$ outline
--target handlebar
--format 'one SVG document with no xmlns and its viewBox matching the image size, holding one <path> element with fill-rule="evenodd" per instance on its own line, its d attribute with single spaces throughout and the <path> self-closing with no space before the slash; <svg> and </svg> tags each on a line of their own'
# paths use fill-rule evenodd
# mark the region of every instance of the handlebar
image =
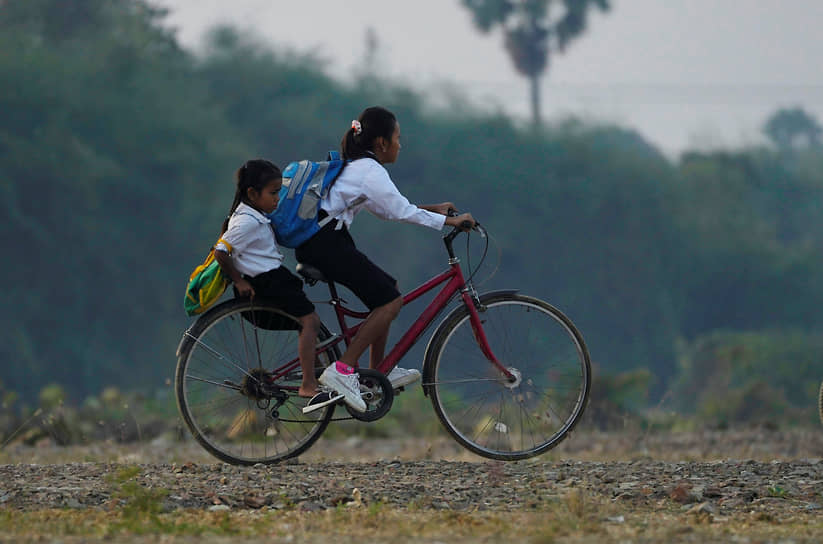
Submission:
<svg viewBox="0 0 823 544">
<path fill-rule="evenodd" d="M 474 230 L 479 233 L 485 238 L 487 233 L 485 229 L 481 226 L 479 222 L 475 221 L 474 227 L 468 220 L 461 222 L 460 227 L 455 227 L 455 229 L 465 231 L 470 230 Z M 461 214 L 451 207 L 447 212 L 448 217 L 455 217 Z"/>
<path fill-rule="evenodd" d="M 453 240 L 463 231 L 474 230 L 480 234 L 482 238 L 487 238 L 487 231 L 476 220 L 473 227 L 470 221 L 467 220 L 462 222 L 459 226 L 455 226 L 450 233 L 444 236 L 444 240 L 450 259 L 455 257 L 452 245 Z M 456 210 L 450 208 L 447 213 L 448 216 L 453 217 L 460 215 Z"/>
</svg>

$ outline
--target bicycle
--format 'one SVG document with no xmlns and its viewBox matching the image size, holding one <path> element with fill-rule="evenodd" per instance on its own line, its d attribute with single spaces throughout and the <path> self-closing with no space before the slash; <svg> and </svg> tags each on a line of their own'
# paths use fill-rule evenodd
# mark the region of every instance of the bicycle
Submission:
<svg viewBox="0 0 823 544">
<path fill-rule="evenodd" d="M 421 385 L 443 427 L 460 445 L 483 457 L 500 460 L 520 460 L 544 453 L 566 438 L 581 418 L 587 404 L 591 383 L 590 357 L 580 332 L 560 310 L 537 298 L 521 295 L 515 290 L 497 290 L 478 295 L 471 280 L 486 254 L 466 281 L 452 243 L 462 230 L 457 227 L 443 237 L 450 267 L 403 296 L 404 305 L 445 284 L 375 370 L 359 368 L 361 391 L 368 410 L 360 414 L 341 402 L 304 414 L 302 410 L 308 400 L 297 395 L 302 376 L 297 353 L 297 320 L 266 301 L 240 298 L 225 302 L 207 311 L 184 333 L 179 346 L 175 382 L 179 412 L 196 440 L 215 457 L 232 464 L 274 463 L 300 455 L 314 444 L 332 420 L 353 419 L 367 422 L 379 419 L 389 412 L 396 393 L 386 376 L 453 300 L 459 304 L 442 319 L 429 340 L 424 357 Z M 341 342 L 347 345 L 369 314 L 346 307 L 333 282 L 327 282 L 340 333 L 332 334 L 323 323 L 319 329 L 315 369 L 317 374 L 340 357 Z M 326 281 L 319 270 L 298 264 L 298 271 L 309 284 Z M 332 418 L 336 407 L 343 405 L 349 417 Z M 350 328 L 345 318 L 361 321 Z M 477 225 L 476 229 L 487 240 L 485 229 Z"/>
</svg>

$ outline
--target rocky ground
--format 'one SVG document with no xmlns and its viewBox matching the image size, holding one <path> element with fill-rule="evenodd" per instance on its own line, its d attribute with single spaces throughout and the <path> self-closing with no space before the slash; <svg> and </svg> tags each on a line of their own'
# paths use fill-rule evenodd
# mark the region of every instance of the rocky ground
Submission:
<svg viewBox="0 0 823 544">
<path fill-rule="evenodd" d="M 143 489 L 163 489 L 163 510 L 190 509 L 280 509 L 323 510 L 350 503 L 381 504 L 399 507 L 462 511 L 534 509 L 573 492 L 584 497 L 640 507 L 665 507 L 717 518 L 743 513 L 762 512 L 770 516 L 823 514 L 823 429 L 773 431 L 760 429 L 748 431 L 650 434 L 646 433 L 578 433 L 550 453 L 532 460 L 509 463 L 484 460 L 465 452 L 447 438 L 321 441 L 296 462 L 274 466 L 236 467 L 213 460 L 193 442 L 162 439 L 137 446 L 101 444 L 70 448 L 10 446 L 0 456 L 0 509 L 27 511 L 51 508 L 105 508 L 122 499 L 125 480 L 139 483 Z"/>
</svg>

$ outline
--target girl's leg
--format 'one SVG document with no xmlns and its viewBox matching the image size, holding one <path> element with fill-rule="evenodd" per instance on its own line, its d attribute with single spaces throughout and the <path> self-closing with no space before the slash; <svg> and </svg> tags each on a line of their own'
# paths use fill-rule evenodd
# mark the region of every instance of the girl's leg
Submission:
<svg viewBox="0 0 823 544">
<path fill-rule="evenodd" d="M 340 361 L 351 367 L 356 367 L 359 359 L 366 349 L 371 345 L 370 366 L 374 367 L 382 361 L 386 346 L 390 324 L 397 316 L 403 303 L 396 280 L 376 265 L 365 255 L 357 249 L 347 229 L 335 230 L 333 221 L 295 251 L 297 261 L 314 265 L 322 271 L 327 278 L 350 289 L 371 311 L 368 317 L 363 323 Z"/>
<path fill-rule="evenodd" d="M 385 349 L 389 328 L 392 322 L 397 316 L 403 304 L 402 295 L 386 304 L 378 307 L 373 310 L 360 328 L 346 351 L 341 358 L 340 361 L 350 366 L 356 366 L 358 360 L 368 347 L 372 346 L 372 355 L 380 354 L 380 359 L 377 363 L 382 359 L 382 353 Z"/>
<path fill-rule="evenodd" d="M 298 341 L 298 353 L 303 376 L 302 383 L 299 389 L 299 396 L 304 397 L 313 397 L 317 392 L 318 385 L 315 373 L 315 350 L 320 320 L 316 313 L 312 313 L 299 318 L 302 328 L 299 334 Z"/>
<path fill-rule="evenodd" d="M 370 368 L 375 369 L 382 361 L 385 355 L 385 351 L 388 339 L 391 322 L 390 322 L 384 333 L 373 341 L 370 348 Z M 399 293 L 399 287 L 396 281 L 394 284 Z M 401 308 L 402 306 L 402 300 L 401 302 Z"/>
<path fill-rule="evenodd" d="M 385 348 L 386 348 L 391 322 L 384 333 L 373 342 L 370 347 L 370 368 L 375 369 L 382 361 L 385 355 Z"/>
</svg>

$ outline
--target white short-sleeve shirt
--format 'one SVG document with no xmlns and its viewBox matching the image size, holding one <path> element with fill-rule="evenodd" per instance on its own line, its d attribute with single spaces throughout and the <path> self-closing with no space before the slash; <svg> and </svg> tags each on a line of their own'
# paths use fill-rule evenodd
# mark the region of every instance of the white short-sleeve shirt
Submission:
<svg viewBox="0 0 823 544">
<path fill-rule="evenodd" d="M 244 203 L 240 203 L 229 219 L 228 228 L 221 238 L 231 245 L 231 252 L 222 242 L 218 242 L 215 248 L 229 253 L 236 269 L 245 276 L 254 277 L 260 274 L 281 267 L 283 256 L 278 249 L 270 220 L 260 212 Z"/>
<path fill-rule="evenodd" d="M 321 203 L 321 208 L 347 226 L 351 225 L 356 214 L 364 208 L 381 219 L 417 224 L 439 230 L 444 227 L 446 216 L 425 210 L 412 204 L 398 190 L 383 165 L 371 158 L 357 159 L 346 165 L 327 196 Z M 337 228 L 342 228 L 339 222 Z"/>
</svg>

